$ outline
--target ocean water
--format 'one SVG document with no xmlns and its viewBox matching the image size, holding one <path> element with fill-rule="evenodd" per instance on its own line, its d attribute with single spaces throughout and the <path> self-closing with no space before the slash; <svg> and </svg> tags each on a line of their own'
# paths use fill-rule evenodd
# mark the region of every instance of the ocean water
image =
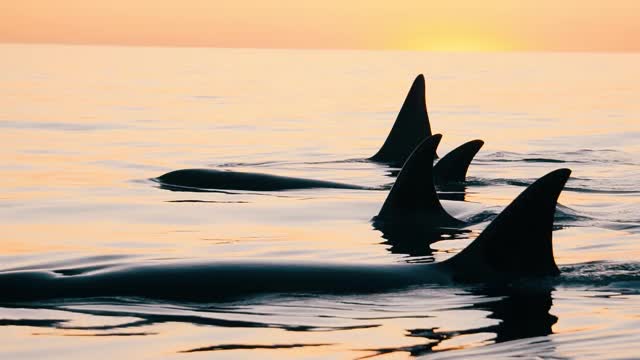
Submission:
<svg viewBox="0 0 640 360">
<path fill-rule="evenodd" d="M 448 258 L 468 245 L 498 212 L 533 180 L 556 168 L 569 167 L 574 172 L 559 200 L 553 250 L 562 274 L 559 279 L 495 290 L 479 285 L 428 285 L 362 294 L 270 294 L 221 302 L 183 302 L 138 298 L 98 298 L 12 303 L 0 298 L 0 359 L 218 358 L 509 358 L 639 358 L 640 354 L 640 72 L 640 54 L 534 53 L 460 54 L 456 53 L 115 47 L 0 44 L 0 186 L 0 273 L 29 269 L 70 276 L 132 265 L 221 260 L 381 265 L 438 261 Z M 447 201 L 444 205 L 455 217 L 472 222 L 469 234 L 407 249 L 392 246 L 371 223 L 393 182 L 394 168 L 363 161 L 382 145 L 414 77 L 423 72 L 427 78 L 427 104 L 434 133 L 444 134 L 439 154 L 477 137 L 486 143 L 470 167 L 463 201 Z M 370 186 L 381 190 L 316 189 L 278 192 L 170 192 L 148 180 L 173 169 L 203 167 L 306 177 Z"/>
</svg>

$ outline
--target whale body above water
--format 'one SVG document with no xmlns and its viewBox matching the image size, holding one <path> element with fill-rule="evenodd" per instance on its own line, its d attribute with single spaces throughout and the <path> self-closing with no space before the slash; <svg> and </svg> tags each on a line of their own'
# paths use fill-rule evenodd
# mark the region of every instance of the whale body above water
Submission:
<svg viewBox="0 0 640 360">
<path fill-rule="evenodd" d="M 371 190 L 376 190 L 376 188 L 345 183 L 259 173 L 208 169 L 181 169 L 164 174 L 152 180 L 158 183 L 163 189 L 178 191 L 242 190 L 249 191 L 276 191 L 321 188 Z M 433 170 L 435 184 L 441 185 L 464 182 L 470 162 L 483 144 L 482 140 L 472 140 L 453 150 L 437 162 Z M 425 163 L 420 166 L 430 167 L 431 163 Z"/>
<path fill-rule="evenodd" d="M 75 272 L 27 271 L 7 271 L 0 273 L 0 301 L 31 301 L 64 298 L 113 297 L 138 297 L 167 300 L 202 301 L 216 301 L 269 293 L 319 293 L 372 292 L 430 283 L 473 282 L 501 282 L 530 277 L 553 276 L 560 274 L 553 257 L 552 240 L 552 228 L 557 200 L 571 172 L 567 169 L 560 169 L 549 173 L 533 183 L 505 208 L 469 246 L 448 260 L 433 264 L 397 264 L 387 265 L 347 264 L 274 261 L 237 261 L 181 262 L 175 263 L 157 262 Z M 434 135 L 421 143 L 407 161 L 376 219 L 381 222 L 416 220 L 435 226 L 459 226 L 462 222 L 447 214 L 440 204 L 432 181 L 425 186 L 423 180 L 432 176 L 430 167 L 423 164 L 424 159 L 432 159 L 441 136 Z"/>
</svg>

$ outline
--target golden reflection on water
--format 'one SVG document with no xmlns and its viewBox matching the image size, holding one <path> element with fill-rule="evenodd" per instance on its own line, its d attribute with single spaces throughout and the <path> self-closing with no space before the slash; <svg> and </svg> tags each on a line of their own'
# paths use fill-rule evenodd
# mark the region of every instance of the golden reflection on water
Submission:
<svg viewBox="0 0 640 360">
<path fill-rule="evenodd" d="M 388 187 L 393 181 L 385 166 L 362 162 L 339 162 L 371 156 L 384 140 L 413 77 L 423 71 L 427 76 L 427 102 L 434 132 L 444 134 L 440 155 L 466 140 L 481 138 L 487 142 L 468 172 L 479 184 L 469 185 L 461 215 L 488 209 L 496 213 L 523 189 L 523 185 L 557 167 L 571 167 L 575 172 L 559 202 L 591 218 L 567 223 L 554 234 L 554 252 L 559 265 L 604 261 L 634 262 L 640 257 L 639 233 L 621 226 L 638 222 L 637 209 L 637 190 L 640 123 L 638 55 L 530 54 L 446 54 L 351 51 L 342 52 L 0 45 L 0 67 L 6 69 L 0 82 L 0 142 L 0 187 L 0 250 L 3 269 L 69 260 L 72 266 L 86 265 L 86 256 L 121 255 L 110 262 L 147 261 L 154 259 L 250 259 L 389 263 L 407 261 L 406 255 L 389 253 L 389 247 L 369 222 L 379 209 L 388 191 L 307 190 L 269 194 L 178 193 L 161 190 L 149 179 L 170 170 L 189 167 L 219 167 Z M 297 332 L 266 328 L 254 329 L 217 327 L 168 322 L 132 330 L 157 334 L 123 337 L 58 336 L 88 334 L 84 331 L 3 326 L 0 347 L 5 352 L 29 350 L 34 357 L 73 349 L 73 356 L 174 357 L 177 352 L 220 344 L 276 344 L 313 343 L 334 345 L 272 350 L 259 349 L 179 354 L 192 357 L 346 357 L 370 355 L 373 348 L 404 347 L 427 343 L 430 339 L 407 336 L 407 330 L 436 327 L 442 331 L 484 328 L 500 321 L 488 318 L 486 310 L 463 309 L 451 299 L 432 296 L 397 305 L 396 311 L 429 316 L 379 321 L 380 327 L 332 332 Z M 552 328 L 558 334 L 604 333 L 636 317 L 637 298 L 608 302 L 578 289 L 554 290 L 551 313 L 560 319 Z M 478 331 L 443 340 L 433 350 L 491 344 L 493 331 Z M 487 223 L 474 224 L 472 237 L 435 243 L 436 259 L 452 256 L 448 251 L 462 249 Z M 83 325 L 117 320 L 64 313 Z M 429 305 L 435 304 L 424 313 L 406 310 L 416 302 Z M 387 354 L 385 358 L 407 358 L 406 350 Z M 522 158 L 545 158 L 561 162 L 525 162 Z"/>
</svg>

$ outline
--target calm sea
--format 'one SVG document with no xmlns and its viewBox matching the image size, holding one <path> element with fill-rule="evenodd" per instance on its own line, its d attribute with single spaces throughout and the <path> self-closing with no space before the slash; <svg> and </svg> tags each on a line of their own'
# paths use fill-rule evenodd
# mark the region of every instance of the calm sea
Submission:
<svg viewBox="0 0 640 360">
<path fill-rule="evenodd" d="M 181 260 L 251 260 L 380 264 L 439 261 L 463 249 L 507 203 L 535 179 L 556 168 L 569 167 L 574 173 L 561 197 L 554 235 L 554 252 L 563 275 L 548 288 L 528 294 L 495 291 L 477 286 L 425 286 L 364 295 L 273 294 L 226 303 L 181 303 L 134 299 L 97 299 L 18 304 L 0 302 L 0 359 L 312 358 L 501 358 L 505 357 L 580 358 L 639 358 L 640 350 L 640 54 L 534 53 L 461 54 L 404 52 L 104 47 L 45 45 L 0 45 L 0 263 L 0 270 L 37 269 L 67 274 L 84 269 Z M 358 161 L 375 153 L 386 137 L 414 77 L 421 72 L 427 77 L 427 101 L 433 132 L 444 134 L 439 154 L 477 137 L 487 142 L 470 167 L 464 202 L 448 201 L 444 206 L 460 219 L 474 219 L 473 233 L 409 251 L 392 247 L 371 224 L 387 191 L 323 189 L 269 193 L 187 193 L 162 190 L 148 179 L 179 168 L 202 167 L 281 174 L 380 187 L 394 183 L 389 167 Z"/>
</svg>

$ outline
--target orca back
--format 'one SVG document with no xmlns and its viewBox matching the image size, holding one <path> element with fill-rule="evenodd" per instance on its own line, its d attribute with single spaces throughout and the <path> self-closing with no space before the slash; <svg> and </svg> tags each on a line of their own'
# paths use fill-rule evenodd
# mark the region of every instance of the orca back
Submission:
<svg viewBox="0 0 640 360">
<path fill-rule="evenodd" d="M 552 238 L 553 222 L 558 198 L 571 173 L 570 169 L 558 169 L 540 178 L 528 187 L 502 211 L 472 243 L 457 255 L 440 264 L 453 273 L 454 281 L 484 281 L 488 279 L 515 278 L 533 276 L 548 276 L 559 275 L 559 270 L 553 257 Z"/>
<path fill-rule="evenodd" d="M 484 144 L 483 140 L 473 140 L 459 146 L 445 155 L 436 163 L 433 170 L 434 174 L 434 180 L 437 185 L 443 185 L 451 183 L 459 183 L 465 181 L 469 165 L 477 153 Z"/>
<path fill-rule="evenodd" d="M 459 225 L 463 223 L 454 218 L 445 211 L 440 202 L 436 191 L 433 179 L 433 163 L 436 149 L 443 135 L 437 134 L 426 138 L 412 153 L 402 168 L 379 213 L 376 217 L 376 221 L 384 221 L 388 219 L 393 221 L 408 220 L 436 227 L 442 227 Z"/>
<path fill-rule="evenodd" d="M 406 97 L 401 109 L 391 130 L 386 140 L 377 153 L 369 159 L 373 161 L 387 163 L 397 166 L 401 166 L 406 160 L 418 144 L 419 144 L 426 138 L 432 135 L 426 106 L 425 95 L 425 80 L 424 75 L 420 74 L 415 79 Z"/>
</svg>

